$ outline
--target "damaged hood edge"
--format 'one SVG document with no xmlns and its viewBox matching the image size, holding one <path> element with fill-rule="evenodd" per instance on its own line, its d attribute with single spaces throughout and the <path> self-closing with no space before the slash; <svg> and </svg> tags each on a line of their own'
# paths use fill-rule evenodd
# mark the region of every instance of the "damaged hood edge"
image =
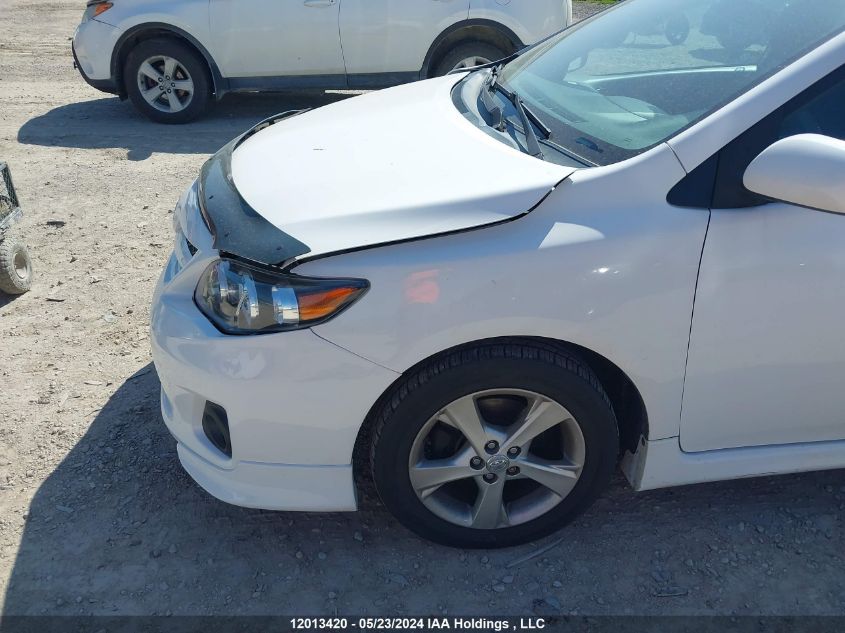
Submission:
<svg viewBox="0 0 845 633">
<path fill-rule="evenodd" d="M 277 265 L 302 256 L 315 257 L 332 253 L 434 236 L 494 224 L 526 214 L 576 169 L 532 158 L 489 137 L 462 116 L 452 103 L 451 90 L 458 79 L 450 76 L 359 96 L 305 113 L 288 112 L 262 122 L 221 150 L 204 165 L 200 181 L 200 205 L 218 250 L 258 262 Z"/>
</svg>

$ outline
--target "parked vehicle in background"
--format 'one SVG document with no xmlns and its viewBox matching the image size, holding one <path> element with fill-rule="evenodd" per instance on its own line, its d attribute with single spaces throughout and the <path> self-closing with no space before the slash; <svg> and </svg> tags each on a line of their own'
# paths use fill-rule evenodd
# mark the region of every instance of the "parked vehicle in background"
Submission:
<svg viewBox="0 0 845 633">
<path fill-rule="evenodd" d="M 601 493 L 619 462 L 636 490 L 750 476 L 845 467 L 845 345 L 841 317 L 845 303 L 845 118 L 845 0 L 768 0 L 773 16 L 764 38 L 741 50 L 701 31 L 709 11 L 723 0 L 629 0 L 496 66 L 375 92 L 304 113 L 263 122 L 212 157 L 175 209 L 176 247 L 158 285 L 152 309 L 151 341 L 162 388 L 162 413 L 186 470 L 211 494 L 235 504 L 284 510 L 340 510 L 356 508 L 355 477 L 368 469 L 385 504 L 409 529 L 450 545 L 489 547 L 519 543 L 548 534 L 579 514 Z M 658 28 L 629 42 L 631 24 L 682 23 L 690 30 L 676 45 Z"/>
<path fill-rule="evenodd" d="M 128 97 L 138 109 L 154 121 L 183 123 L 201 116 L 212 100 L 232 91 L 268 91 L 299 88 L 338 89 L 379 88 L 446 74 L 450 71 L 498 60 L 567 26 L 572 18 L 571 0 L 183 0 L 174 3 L 161 0 L 90 0 L 73 40 L 74 62 L 87 82 L 98 89 Z"/>
</svg>

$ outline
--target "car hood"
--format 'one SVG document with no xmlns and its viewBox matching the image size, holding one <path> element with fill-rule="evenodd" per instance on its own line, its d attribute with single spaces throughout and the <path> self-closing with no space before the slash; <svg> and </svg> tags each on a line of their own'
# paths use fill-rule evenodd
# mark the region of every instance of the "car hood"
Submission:
<svg viewBox="0 0 845 633">
<path fill-rule="evenodd" d="M 538 160 L 492 138 L 464 117 L 452 102 L 451 91 L 460 77 L 448 76 L 358 96 L 288 118 L 245 135 L 231 144 L 229 160 L 220 165 L 221 175 L 241 200 L 242 216 L 215 220 L 218 205 L 207 193 L 205 203 L 213 224 L 228 224 L 228 228 L 216 232 L 217 248 L 267 263 L 281 263 L 295 257 L 317 255 L 457 231 L 503 221 L 528 212 L 575 169 Z"/>
</svg>

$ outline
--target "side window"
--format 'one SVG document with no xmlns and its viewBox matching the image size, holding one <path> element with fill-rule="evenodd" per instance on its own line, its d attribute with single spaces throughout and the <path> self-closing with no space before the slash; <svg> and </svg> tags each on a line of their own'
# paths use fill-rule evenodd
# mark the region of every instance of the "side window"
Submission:
<svg viewBox="0 0 845 633">
<path fill-rule="evenodd" d="M 764 198 L 745 189 L 742 183 L 743 174 L 751 161 L 765 149 L 779 139 L 806 133 L 820 134 L 845 140 L 845 111 L 842 106 L 845 98 L 845 65 L 784 105 L 725 147 L 719 154 L 712 203 L 712 208 L 735 208 L 761 205 L 767 203 Z"/>
<path fill-rule="evenodd" d="M 729 144 L 693 171 L 672 190 L 667 199 L 670 204 L 689 207 L 736 208 L 756 206 L 768 203 L 766 199 L 745 189 L 742 182 L 744 172 L 753 159 L 769 146 L 780 139 L 799 134 L 810 133 L 820 134 L 845 140 L 845 72 L 844 65 L 775 111 Z"/>
<path fill-rule="evenodd" d="M 828 88 L 785 116 L 780 127 L 780 138 L 806 133 L 816 133 L 845 140 L 845 93 L 845 76 Z"/>
</svg>

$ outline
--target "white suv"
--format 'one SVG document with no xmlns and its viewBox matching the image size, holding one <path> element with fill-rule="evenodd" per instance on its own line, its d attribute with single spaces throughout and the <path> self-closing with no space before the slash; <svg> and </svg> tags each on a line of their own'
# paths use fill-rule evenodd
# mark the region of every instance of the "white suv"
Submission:
<svg viewBox="0 0 845 633">
<path fill-rule="evenodd" d="M 148 117 L 159 122 L 180 123 L 200 117 L 212 100 L 232 91 L 267 91 L 298 88 L 341 89 L 378 88 L 445 74 L 456 68 L 468 67 L 500 59 L 565 27 L 572 21 L 571 0 L 179 0 L 90 0 L 73 40 L 74 62 L 87 82 L 96 88 L 128 98 Z"/>
</svg>

